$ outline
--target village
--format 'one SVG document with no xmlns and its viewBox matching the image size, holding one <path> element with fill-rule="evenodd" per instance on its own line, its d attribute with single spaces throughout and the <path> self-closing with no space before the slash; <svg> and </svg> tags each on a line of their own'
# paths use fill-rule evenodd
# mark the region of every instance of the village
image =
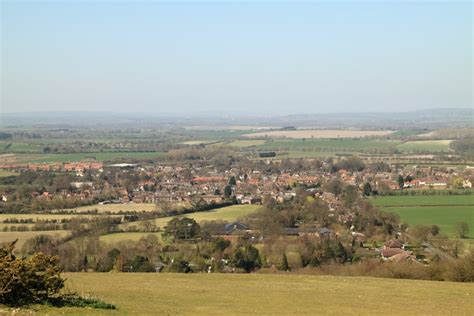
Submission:
<svg viewBox="0 0 474 316">
<path fill-rule="evenodd" d="M 366 195 L 390 195 L 405 190 L 405 194 L 409 194 L 410 190 L 440 190 L 472 188 L 472 183 L 474 176 L 474 167 L 459 169 L 452 167 L 422 167 L 418 166 L 406 167 L 398 165 L 377 164 L 361 170 L 340 169 L 334 172 L 327 161 L 318 162 L 315 168 L 295 171 L 291 166 L 285 170 L 284 163 L 269 160 L 251 167 L 234 167 L 228 170 L 219 171 L 211 165 L 203 163 L 194 164 L 188 167 L 176 165 L 167 165 L 131 164 L 127 163 L 106 165 L 101 162 L 82 162 L 55 164 L 0 165 L 0 169 L 16 172 L 53 172 L 70 176 L 75 179 L 69 183 L 69 188 L 55 191 L 33 191 L 28 193 L 37 199 L 70 198 L 77 198 L 81 200 L 97 200 L 106 193 L 112 199 L 100 203 L 191 203 L 198 198 L 206 203 L 219 203 L 232 196 L 237 204 L 261 204 L 263 197 L 271 198 L 280 203 L 293 198 L 296 186 L 303 185 L 329 203 L 333 208 L 338 206 L 337 192 L 322 192 L 321 185 L 338 179 L 342 184 L 356 186 L 362 195 L 367 182 L 370 187 L 370 192 L 365 192 Z M 2 201 L 6 203 L 15 199 L 16 193 L 5 190 L 2 194 Z M 381 166 L 388 170 L 380 171 L 375 170 Z"/>
</svg>

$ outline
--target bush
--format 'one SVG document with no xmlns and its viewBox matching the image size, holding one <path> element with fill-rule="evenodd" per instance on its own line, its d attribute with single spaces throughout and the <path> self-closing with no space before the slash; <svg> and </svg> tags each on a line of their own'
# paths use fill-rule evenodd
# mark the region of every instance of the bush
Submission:
<svg viewBox="0 0 474 316">
<path fill-rule="evenodd" d="M 93 298 L 84 298 L 74 293 L 66 294 L 60 293 L 64 286 L 65 281 L 60 274 L 61 271 L 58 264 L 59 260 L 58 256 L 49 256 L 42 253 L 36 253 L 28 258 L 17 258 L 13 255 L 13 251 L 16 240 L 8 245 L 0 247 L 0 303 L 9 306 L 21 306 L 35 303 L 46 304 L 59 307 L 67 306 L 78 307 L 88 307 L 106 309 L 115 309 L 115 306 Z"/>
<path fill-rule="evenodd" d="M 16 241 L 4 247 L 0 248 L 0 271 L 3 271 L 0 275 L 0 303 L 10 306 L 18 306 L 33 303 L 37 303 L 58 295 L 59 291 L 64 287 L 64 280 L 60 275 L 60 269 L 58 265 L 59 259 L 55 256 L 48 256 L 41 253 L 37 253 L 28 258 L 17 258 L 13 255 L 13 251 Z"/>
</svg>

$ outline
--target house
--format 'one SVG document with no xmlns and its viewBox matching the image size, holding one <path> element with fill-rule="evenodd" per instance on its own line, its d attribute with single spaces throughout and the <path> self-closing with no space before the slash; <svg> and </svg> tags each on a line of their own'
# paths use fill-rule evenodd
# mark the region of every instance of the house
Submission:
<svg viewBox="0 0 474 316">
<path fill-rule="evenodd" d="M 332 231 L 329 229 L 324 227 L 319 229 L 318 229 L 317 233 L 318 237 L 322 238 L 323 237 L 329 237 L 331 235 Z"/>
<path fill-rule="evenodd" d="M 261 197 L 251 196 L 245 196 L 240 199 L 240 203 L 243 204 L 247 204 L 251 205 L 253 204 L 257 204 L 261 205 L 262 203 L 262 199 Z"/>
<path fill-rule="evenodd" d="M 392 239 L 390 240 L 384 244 L 383 248 L 385 249 L 389 248 L 393 248 L 404 249 L 404 245 L 400 240 L 396 239 Z"/>
<path fill-rule="evenodd" d="M 406 260 L 416 260 L 411 251 L 404 250 L 405 246 L 400 240 L 396 239 L 392 239 L 386 242 L 380 251 L 381 256 L 383 260 L 386 260 L 394 262 L 400 262 Z"/>
<path fill-rule="evenodd" d="M 242 223 L 238 222 L 234 222 L 232 223 L 226 224 L 224 227 L 224 232 L 227 236 L 228 235 L 235 233 L 244 232 L 248 232 L 249 230 L 248 226 Z"/>
</svg>

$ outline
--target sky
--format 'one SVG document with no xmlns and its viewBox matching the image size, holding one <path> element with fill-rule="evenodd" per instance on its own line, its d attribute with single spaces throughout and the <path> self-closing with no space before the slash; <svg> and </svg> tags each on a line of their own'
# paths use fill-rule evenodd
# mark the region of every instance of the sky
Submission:
<svg viewBox="0 0 474 316">
<path fill-rule="evenodd" d="M 0 113 L 52 111 L 107 111 L 140 113 L 235 113 L 284 114 L 388 111 L 386 112 L 473 106 L 472 22 L 473 6 L 471 2 L 382 1 L 360 2 L 353 1 L 339 2 L 237 2 L 79 1 L 17 1 L 0 0 L 1 6 L 1 102 Z"/>
</svg>

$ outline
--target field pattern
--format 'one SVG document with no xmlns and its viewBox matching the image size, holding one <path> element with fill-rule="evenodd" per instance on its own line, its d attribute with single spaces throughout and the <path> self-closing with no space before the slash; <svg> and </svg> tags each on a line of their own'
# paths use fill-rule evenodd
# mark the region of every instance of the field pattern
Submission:
<svg viewBox="0 0 474 316">
<path fill-rule="evenodd" d="M 209 220 L 218 220 L 233 221 L 237 220 L 237 219 L 257 210 L 261 206 L 255 205 L 233 205 L 228 207 L 220 208 L 215 210 L 199 212 L 187 214 L 183 216 L 195 219 L 198 222 Z M 167 217 L 159 218 L 152 220 L 154 224 L 161 228 L 165 227 L 170 220 L 174 218 L 172 215 L 171 217 Z M 139 225 L 140 221 L 136 222 L 128 223 L 121 226 Z"/>
<path fill-rule="evenodd" d="M 288 131 L 271 131 L 248 134 L 243 135 L 244 137 L 253 138 L 269 137 L 270 138 L 334 138 L 357 138 L 371 136 L 385 136 L 389 135 L 393 133 L 393 131 L 383 131 L 379 130 L 371 131 L 344 130 L 290 130 Z"/>
</svg>

